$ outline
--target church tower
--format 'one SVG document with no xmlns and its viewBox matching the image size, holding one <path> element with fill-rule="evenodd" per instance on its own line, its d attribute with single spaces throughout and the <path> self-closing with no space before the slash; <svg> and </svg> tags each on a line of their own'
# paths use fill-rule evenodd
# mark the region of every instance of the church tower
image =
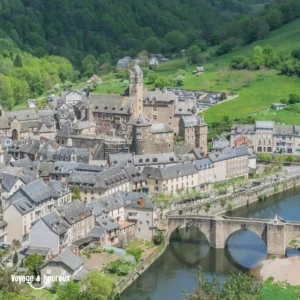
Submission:
<svg viewBox="0 0 300 300">
<path fill-rule="evenodd" d="M 143 114 L 143 73 L 140 67 L 136 64 L 132 69 L 130 72 L 130 83 L 129 92 L 130 96 L 135 96 L 136 100 L 135 98 L 134 113 L 135 119 L 139 118 L 139 116 Z"/>
</svg>

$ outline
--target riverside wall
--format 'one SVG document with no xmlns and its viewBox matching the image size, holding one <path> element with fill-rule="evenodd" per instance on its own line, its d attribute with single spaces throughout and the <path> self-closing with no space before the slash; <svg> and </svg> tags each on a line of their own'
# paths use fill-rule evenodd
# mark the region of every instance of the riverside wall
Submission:
<svg viewBox="0 0 300 300">
<path fill-rule="evenodd" d="M 163 254 L 168 244 L 167 237 L 167 232 L 166 234 L 163 243 L 153 252 L 146 258 L 132 271 L 125 277 L 120 281 L 117 284 L 117 290 L 118 288 L 119 293 L 121 293 L 131 284 L 143 273 Z"/>
<path fill-rule="evenodd" d="M 229 195 L 225 195 L 216 199 L 209 201 L 210 204 L 205 203 L 201 203 L 180 208 L 171 211 L 166 214 L 170 216 L 175 215 L 179 215 L 180 210 L 182 215 L 191 215 L 214 216 L 222 214 L 227 212 L 244 206 L 259 201 L 261 196 L 263 195 L 267 197 L 277 194 L 290 189 L 300 186 L 300 175 L 296 176 L 264 185 L 255 187 L 245 191 L 239 192 L 234 193 Z"/>
</svg>

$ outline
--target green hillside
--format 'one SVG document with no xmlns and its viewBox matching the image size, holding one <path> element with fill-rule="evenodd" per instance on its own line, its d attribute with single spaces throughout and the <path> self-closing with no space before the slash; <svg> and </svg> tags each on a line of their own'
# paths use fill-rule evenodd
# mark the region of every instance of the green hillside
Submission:
<svg viewBox="0 0 300 300">
<path fill-rule="evenodd" d="M 219 105 L 215 106 L 203 113 L 208 122 L 217 121 L 226 116 L 233 118 L 246 116 L 250 113 L 269 107 L 273 102 L 278 102 L 283 98 L 288 98 L 289 93 L 295 93 L 300 94 L 300 79 L 296 77 L 291 77 L 278 75 L 278 71 L 229 71 L 224 71 L 231 78 L 227 80 L 222 80 L 222 69 L 229 66 L 232 57 L 242 55 L 250 57 L 255 46 L 271 45 L 281 54 L 288 57 L 293 49 L 300 48 L 300 18 L 272 32 L 268 38 L 238 49 L 228 54 L 210 60 L 204 64 L 205 69 L 205 73 L 199 77 L 190 73 L 196 66 L 187 66 L 187 60 L 184 58 L 173 60 L 158 66 L 157 71 L 159 75 L 167 77 L 173 74 L 179 69 L 183 69 L 187 70 L 186 80 L 181 88 L 194 90 L 198 89 L 213 90 L 219 91 L 225 89 L 233 92 L 232 81 L 238 81 L 242 76 L 246 76 L 250 73 L 252 78 L 250 86 L 242 87 L 235 90 L 240 96 L 237 98 Z M 287 113 L 278 120 L 289 123 L 294 121 L 296 117 L 289 118 L 290 113 Z M 269 119 L 276 118 L 273 114 L 269 114 Z M 207 49 L 212 52 L 216 47 Z"/>
</svg>

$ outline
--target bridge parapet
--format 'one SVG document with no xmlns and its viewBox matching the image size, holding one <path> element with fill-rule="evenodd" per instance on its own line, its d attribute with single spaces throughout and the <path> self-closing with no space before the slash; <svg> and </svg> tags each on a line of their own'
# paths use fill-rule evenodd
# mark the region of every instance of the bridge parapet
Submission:
<svg viewBox="0 0 300 300">
<path fill-rule="evenodd" d="M 268 254 L 279 255 L 285 255 L 286 249 L 286 245 L 294 238 L 300 236 L 300 222 L 290 221 L 263 219 L 228 217 L 218 216 L 214 217 L 191 215 L 184 215 L 180 216 L 168 216 L 168 231 L 170 236 L 173 231 L 182 226 L 191 226 L 199 228 L 206 237 L 211 247 L 216 248 L 222 248 L 226 247 L 229 237 L 235 232 L 241 230 L 249 230 L 254 232 L 261 237 L 267 246 Z"/>
</svg>

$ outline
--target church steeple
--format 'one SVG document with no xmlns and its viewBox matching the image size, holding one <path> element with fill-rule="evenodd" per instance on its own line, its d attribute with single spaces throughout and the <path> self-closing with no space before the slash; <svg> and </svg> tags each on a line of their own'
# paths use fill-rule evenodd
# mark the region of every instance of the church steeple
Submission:
<svg viewBox="0 0 300 300">
<path fill-rule="evenodd" d="M 130 83 L 129 92 L 130 96 L 136 95 L 134 96 L 136 97 L 135 104 L 135 110 L 134 114 L 136 119 L 140 117 L 139 116 L 143 114 L 143 73 L 140 67 L 136 64 L 132 69 L 130 72 Z"/>
</svg>

